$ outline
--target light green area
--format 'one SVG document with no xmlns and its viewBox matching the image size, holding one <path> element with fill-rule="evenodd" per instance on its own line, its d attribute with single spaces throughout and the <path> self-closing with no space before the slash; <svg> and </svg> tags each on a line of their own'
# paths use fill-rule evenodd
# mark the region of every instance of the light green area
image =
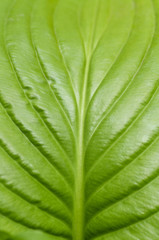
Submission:
<svg viewBox="0 0 159 240">
<path fill-rule="evenodd" d="M 159 235 L 159 57 L 159 0 L 153 0 L 4 0 L 0 4 L 0 240 L 159 240 Z"/>
</svg>

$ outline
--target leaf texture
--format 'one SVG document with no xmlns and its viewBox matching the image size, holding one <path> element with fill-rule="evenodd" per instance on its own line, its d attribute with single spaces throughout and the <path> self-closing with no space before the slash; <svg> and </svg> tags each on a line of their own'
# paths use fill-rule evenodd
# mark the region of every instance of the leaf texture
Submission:
<svg viewBox="0 0 159 240">
<path fill-rule="evenodd" d="M 159 240 L 159 98 L 159 0 L 22 0 L 0 0 L 0 6 L 0 183 L 0 235 L 2 239 L 10 238 L 17 240 L 49 240 L 53 239 L 92 240 Z"/>
</svg>

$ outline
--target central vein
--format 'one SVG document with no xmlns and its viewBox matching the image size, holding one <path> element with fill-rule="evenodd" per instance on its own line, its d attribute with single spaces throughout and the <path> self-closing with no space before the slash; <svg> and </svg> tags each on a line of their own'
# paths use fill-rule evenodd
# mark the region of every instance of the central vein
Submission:
<svg viewBox="0 0 159 240">
<path fill-rule="evenodd" d="M 85 192 L 84 185 L 85 187 L 84 170 L 85 149 L 84 142 L 84 132 L 85 126 L 86 104 L 86 100 L 87 88 L 89 73 L 90 64 L 92 55 L 93 43 L 96 26 L 97 18 L 97 14 L 99 6 L 99 0 L 96 2 L 98 6 L 94 6 L 95 13 L 94 15 L 94 19 L 90 33 L 89 40 L 87 46 L 85 46 L 85 50 L 86 62 L 85 66 L 84 75 L 83 87 L 81 95 L 79 108 L 78 115 L 78 126 L 77 149 L 76 164 L 77 162 L 76 169 L 76 174 L 75 178 L 76 178 L 75 188 L 74 209 L 73 230 L 73 240 L 84 240 L 84 212 L 85 214 L 84 205 Z"/>
</svg>

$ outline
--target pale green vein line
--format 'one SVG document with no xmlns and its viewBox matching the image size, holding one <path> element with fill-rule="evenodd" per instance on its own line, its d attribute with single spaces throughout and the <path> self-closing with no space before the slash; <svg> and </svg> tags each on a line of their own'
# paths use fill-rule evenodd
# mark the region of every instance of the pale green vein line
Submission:
<svg viewBox="0 0 159 240">
<path fill-rule="evenodd" d="M 109 25 L 110 20 L 110 16 L 109 15 L 107 23 L 103 31 L 99 37 L 95 46 L 93 50 L 92 55 L 93 56 L 95 52 L 98 47 L 100 42 L 107 30 Z M 110 0 L 109 1 L 108 5 L 110 6 Z"/>
<path fill-rule="evenodd" d="M 89 74 L 90 63 L 92 55 L 92 50 L 93 40 L 95 32 L 97 22 L 99 11 L 99 5 L 100 1 L 96 1 L 95 10 L 95 16 L 94 21 L 92 25 L 92 31 L 90 32 L 88 49 L 85 49 L 86 63 L 84 73 L 84 80 L 82 94 L 81 96 L 79 108 L 78 123 L 79 126 L 77 151 L 76 164 L 77 164 L 76 169 L 77 173 L 76 178 L 75 189 L 74 202 L 74 206 L 73 227 L 73 239 L 76 240 L 80 240 L 84 239 L 84 197 L 84 157 L 84 139 L 85 117 L 85 107 L 86 103 L 87 85 Z"/>
<path fill-rule="evenodd" d="M 93 50 L 91 56 L 92 54 L 92 57 L 90 58 L 92 58 L 100 42 L 103 36 L 107 30 L 108 26 L 109 26 L 110 16 L 109 17 L 107 23 L 103 31 L 98 39 L 96 44 Z M 78 21 L 79 30 L 82 41 L 84 42 L 84 37 L 82 33 L 80 25 L 80 21 Z M 107 5 L 110 5 L 110 0 L 109 0 L 109 4 Z M 98 0 L 100 1 L 102 0 Z M 84 44 L 83 45 L 84 47 Z"/>
<path fill-rule="evenodd" d="M 28 137 L 22 130 L 19 126 L 13 119 L 5 108 L 3 104 L 2 105 L 2 101 L 1 103 L 3 108 L 6 112 L 7 115 L 13 124 L 17 127 L 24 137 L 28 140 L 32 147 L 33 146 L 39 153 L 50 165 L 50 167 L 51 167 L 58 172 L 60 176 L 64 179 L 64 181 L 68 183 L 68 186 L 70 189 L 72 191 L 70 187 L 69 182 L 65 178 L 62 173 L 57 169 L 59 168 L 57 168 L 53 165 L 51 161 L 49 161 L 49 160 L 41 151 Z"/>
<path fill-rule="evenodd" d="M 147 216 L 143 218 L 140 218 L 136 221 L 126 225 L 126 226 L 120 228 L 115 230 L 112 230 L 106 233 L 102 233 L 92 238 L 90 238 L 90 240 L 92 239 L 96 239 L 98 240 L 99 237 L 104 237 L 108 235 L 109 234 L 113 234 L 111 233 L 117 232 L 130 227 L 137 224 L 142 222 L 150 218 L 159 213 L 159 209 L 158 207 L 156 211 L 156 209 L 149 214 L 147 214 Z"/>
<path fill-rule="evenodd" d="M 19 224 L 17 225 L 22 226 L 26 228 L 25 230 L 29 230 L 27 229 L 34 230 L 40 230 L 40 228 L 36 228 L 32 226 L 31 228 L 31 226 L 27 226 L 26 224 L 21 221 L 16 220 L 18 219 L 13 219 L 12 217 L 8 216 L 8 214 L 3 212 L 3 214 L 0 210 L 0 220 L 1 218 L 2 217 L 10 221 L 14 224 Z M 56 238 L 57 240 L 58 236 L 60 239 L 60 240 L 64 239 L 63 240 L 65 239 L 68 240 L 68 238 L 64 237 L 61 239 L 61 237 L 54 234 L 53 233 L 48 233 L 50 234 L 57 237 Z M 46 230 L 41 230 L 45 233 L 47 233 L 49 232 L 44 231 Z"/>
<path fill-rule="evenodd" d="M 48 83 L 51 92 L 55 99 L 63 114 L 64 115 L 67 122 L 71 130 L 74 140 L 76 140 L 75 137 L 75 135 L 70 121 L 64 109 L 61 104 L 56 95 Z M 46 71 L 44 71 L 42 66 L 43 66 L 41 63 L 41 61 L 38 51 L 35 46 L 34 44 L 34 51 L 36 52 L 36 56 L 38 60 L 39 64 L 40 67 L 42 72 L 43 72 L 43 75 L 45 78 L 47 82 L 47 78 L 45 72 Z"/>
<path fill-rule="evenodd" d="M 10 55 L 6 46 L 5 37 L 4 38 L 4 44 L 8 58 L 11 68 L 12 69 L 19 84 L 19 86 L 23 92 L 25 97 L 37 115 L 37 116 L 41 121 L 48 131 L 49 134 L 51 134 L 51 138 L 52 136 L 53 140 L 55 140 L 57 145 L 61 150 L 65 156 L 68 160 L 68 164 L 69 163 L 72 170 L 74 171 L 74 170 L 71 164 L 70 163 L 69 158 L 67 154 L 61 146 L 57 140 L 51 133 L 48 127 L 43 120 L 32 104 L 30 100 L 28 99 L 27 95 L 26 95 L 21 83 L 21 80 L 19 78 L 11 57 L 10 56 Z M 62 177 L 68 182 L 63 175 L 59 170 L 56 165 L 53 165 L 52 162 L 50 162 L 48 158 L 46 158 L 44 154 L 39 150 L 39 148 L 33 144 L 25 134 L 20 130 L 32 144 L 45 158 L 56 170 L 61 176 Z M 8 20 L 9 15 L 9 13 L 7 18 Z M 11 8 L 9 12 L 10 14 L 10 12 L 12 8 Z M 7 20 L 6 23 L 7 25 Z M 15 123 L 14 120 L 13 122 Z M 18 128 L 20 129 L 19 126 Z M 6 30 L 6 27 L 5 28 Z"/>
<path fill-rule="evenodd" d="M 117 61 L 122 53 L 126 45 L 127 44 L 131 34 L 134 21 L 135 15 L 135 13 L 133 19 L 132 24 L 130 30 L 130 31 L 126 40 L 126 41 L 119 51 L 119 52 L 115 58 L 115 59 L 111 65 L 106 73 L 106 74 L 102 80 L 101 81 L 97 88 L 93 94 L 90 100 L 87 105 L 87 109 L 86 112 L 88 112 L 89 107 L 94 98 L 97 93 L 97 92 L 99 89 L 102 83 L 106 78 L 109 73 L 112 69 L 114 65 Z M 134 4 L 135 7 L 135 1 L 133 0 L 132 1 Z"/>
<path fill-rule="evenodd" d="M 11 216 L 8 216 L 10 215 L 1 209 L 0 210 L 0 214 L 7 218 L 8 219 L 12 220 L 14 222 L 26 227 L 33 230 L 40 230 L 44 232 L 45 233 L 47 233 L 57 237 L 62 237 L 67 239 L 68 240 L 68 239 L 67 237 L 62 235 L 60 236 L 56 234 L 51 230 L 47 230 L 41 227 L 36 227 L 30 224 L 24 222 L 24 220 L 15 218 Z"/>
<path fill-rule="evenodd" d="M 142 111 L 140 115 L 139 117 L 138 115 L 138 120 L 139 118 L 140 117 L 141 117 L 145 110 L 145 108 L 146 110 L 148 106 L 157 93 L 159 89 L 159 86 L 158 86 L 155 92 L 151 98 L 148 104 L 145 106 L 144 111 Z M 120 200 L 109 206 L 111 207 L 115 204 L 116 204 L 123 200 L 124 199 L 120 199 Z M 96 214 L 98 215 L 106 209 L 103 209 Z M 127 197 L 131 196 L 129 195 L 124 198 L 125 199 Z M 96 215 L 93 216 L 93 217 L 94 218 Z M 140 190 L 139 188 L 138 192 Z M 108 206 L 107 210 L 109 208 Z M 137 192 L 136 190 L 135 192 Z"/>
<path fill-rule="evenodd" d="M 5 183 L 1 181 L 1 180 L 0 178 L 0 182 L 3 186 L 16 195 L 21 199 L 23 200 L 32 206 L 33 206 L 43 212 L 49 215 L 54 219 L 57 219 L 65 224 L 65 225 L 70 227 L 70 224 L 65 220 L 51 211 L 49 209 L 41 207 L 35 204 L 30 200 L 23 196 L 25 195 L 23 194 L 18 190 L 17 189 L 13 189 Z M 28 176 L 32 177 L 35 182 L 39 183 L 38 181 L 29 174 Z M 5 149 L 0 146 L 1 149 L 6 152 L 9 157 L 11 156 L 9 155 L 8 154 L 5 150 Z M 64 206 L 68 211 L 68 209 L 64 204 Z M 58 200 L 63 204 L 59 198 Z M 42 186 L 46 191 L 47 189 Z M 26 172 L 24 168 L 22 169 Z M 48 191 L 50 192 L 49 189 Z M 55 196 L 56 198 L 56 195 Z"/>
<path fill-rule="evenodd" d="M 154 177 L 150 182 L 147 183 L 139 189 L 135 191 L 132 192 L 132 193 L 116 202 L 109 207 L 104 209 L 98 213 L 95 217 L 98 217 L 96 216 L 100 214 L 104 211 L 110 209 L 115 205 L 119 204 L 120 202 L 128 198 L 129 198 L 134 195 L 141 191 L 149 185 L 153 183 L 153 181 L 154 181 L 159 177 L 157 174 L 157 178 L 155 175 L 155 179 Z M 117 227 L 116 230 L 113 231 L 115 231 L 120 230 L 123 228 L 125 228 L 125 227 L 122 227 L 118 229 Z M 112 231 L 109 231 L 104 234 L 109 234 L 110 232 L 114 232 Z M 133 224 L 128 224 L 126 227 L 127 227 Z M 140 221 L 141 220 L 134 222 L 136 223 Z M 154 209 L 153 212 L 154 214 Z M 140 216 L 139 217 L 140 219 Z"/>
<path fill-rule="evenodd" d="M 64 204 L 65 207 L 70 211 L 70 210 L 63 199 L 59 197 L 59 195 L 54 191 L 52 190 L 54 189 L 48 188 L 48 186 L 38 178 L 34 176 L 33 175 L 28 169 L 26 170 L 22 164 L 18 163 L 20 167 L 21 166 L 30 176 L 31 177 L 35 180 L 43 187 L 56 197 L 62 204 Z M 8 151 L 6 151 L 6 149 L 2 148 L 5 150 L 8 155 Z M 12 156 L 10 156 L 13 160 L 14 160 Z"/>
<path fill-rule="evenodd" d="M 1 104 L 6 113 L 8 117 L 14 124 L 17 128 L 22 134 L 37 151 L 38 149 L 38 151 L 43 158 L 44 156 L 44 159 L 50 164 L 50 168 L 51 167 L 59 173 L 62 179 L 64 179 L 64 180 L 72 194 L 72 189 L 71 189 L 69 184 L 67 180 L 66 178 L 65 180 L 65 177 L 58 171 L 57 170 L 54 166 L 45 156 L 33 143 L 19 127 L 12 118 L 9 114 L 7 110 L 5 108 L 1 102 Z M 48 189 L 54 196 L 55 194 L 55 192 L 54 192 L 49 189 Z M 60 198 L 59 197 L 59 196 L 56 195 L 56 197 Z M 43 183 L 39 182 L 40 183 L 43 185 Z M 59 199 L 60 201 L 62 200 L 60 199 Z M 29 171 L 28 173 L 30 174 Z"/>
<path fill-rule="evenodd" d="M 29 142 L 40 154 L 50 165 L 51 169 L 52 167 L 54 171 L 55 170 L 57 169 L 53 167 L 55 166 L 45 157 L 45 156 L 30 140 L 25 134 L 19 127 L 17 123 L 13 120 L 1 102 L 1 105 L 6 113 L 6 114 L 11 121 L 17 128 L 22 134 Z M 72 189 L 71 189 L 69 184 L 67 180 L 67 178 L 66 180 L 63 176 L 62 174 L 61 176 L 60 172 L 56 171 L 59 173 L 61 177 L 63 179 L 64 179 L 65 183 L 67 183 L 67 185 L 71 193 L 72 193 Z M 49 188 L 48 187 L 47 188 L 45 183 L 45 186 L 44 183 L 42 183 L 39 179 L 36 181 L 40 181 L 38 182 L 40 183 L 46 187 L 52 194 L 55 195 L 55 192 Z M 32 174 L 28 172 L 30 175 Z M 58 194 L 57 197 L 59 198 Z M 60 198 L 59 200 L 61 200 Z"/>
<path fill-rule="evenodd" d="M 59 100 L 56 95 L 54 91 L 50 86 L 48 82 L 48 78 L 45 72 L 45 70 L 42 63 L 40 58 L 39 53 L 35 45 L 32 37 L 32 32 L 30 27 L 30 31 L 31 41 L 35 54 L 40 70 L 47 84 L 49 89 L 56 101 L 64 116 L 72 132 L 72 134 L 75 140 L 75 135 L 70 121 L 67 114 L 66 113 Z M 33 10 L 31 13 L 31 18 L 30 22 L 32 22 L 32 18 Z"/>
<path fill-rule="evenodd" d="M 30 203 L 26 200 L 20 196 L 18 195 L 6 186 L 3 184 L 2 184 L 4 187 L 6 189 L 13 195 L 20 200 L 24 202 L 28 205 L 31 205 L 32 206 L 39 211 L 40 210 L 43 214 L 47 216 L 47 215 L 51 217 L 51 218 L 60 222 L 63 224 L 69 229 L 68 225 L 63 220 L 58 218 L 54 216 L 54 217 L 49 214 L 46 212 L 38 208 L 37 206 Z M 20 222 L 20 224 L 31 227 L 32 224 L 24 222 L 25 219 L 20 218 L 22 217 L 17 217 L 21 219 L 16 219 L 10 216 L 10 218 L 14 221 Z M 43 231 L 53 234 L 53 231 L 51 230 L 46 230 L 42 227 L 38 228 L 41 229 Z M 8 213 L 4 210 L 3 212 L 4 207 L 3 209 L 1 208 L 0 208 L 0 213 L 2 212 L 3 214 L 6 213 L 4 214 Z M 36 224 L 32 222 L 34 225 Z"/>
<path fill-rule="evenodd" d="M 109 151 L 115 146 L 118 141 L 119 143 L 119 141 L 133 126 L 140 118 L 146 111 L 152 101 L 155 97 L 158 92 L 159 86 L 159 79 L 157 82 L 157 89 L 156 86 L 154 87 L 153 92 L 145 106 L 143 107 L 142 111 L 139 112 L 135 118 L 122 134 L 112 143 L 96 161 L 95 163 L 90 169 L 87 175 L 87 177 L 88 177 L 96 166 L 100 161 L 106 154 Z"/>
<path fill-rule="evenodd" d="M 76 93 L 73 82 L 71 75 L 65 60 L 62 50 L 60 46 L 59 42 L 55 29 L 54 23 L 52 20 L 52 31 L 53 35 L 55 38 L 56 42 L 59 52 L 59 53 L 61 57 L 61 59 L 63 63 L 65 69 L 68 76 L 71 87 L 73 92 L 74 98 L 76 104 L 76 108 L 78 106 L 77 102 L 77 98 L 75 93 Z"/>
<path fill-rule="evenodd" d="M 116 177 L 121 174 L 123 170 L 127 169 L 132 164 L 143 155 L 158 141 L 159 137 L 158 135 L 139 155 L 127 164 L 120 170 L 109 179 L 102 184 L 102 185 L 98 187 L 94 193 L 93 191 L 93 193 L 88 200 L 86 204 L 88 205 L 89 203 L 96 193 L 103 189 L 105 185 L 109 183 Z M 99 214 L 100 214 L 100 212 L 104 211 L 109 208 L 107 207 L 105 207 L 100 210 L 101 211 L 96 212 L 96 214 L 91 217 L 89 221 L 93 218 Z M 127 196 L 123 198 L 118 201 L 114 202 L 113 204 L 109 205 L 109 207 L 113 206 L 113 205 L 127 197 Z M 128 197 L 130 195 L 129 193 Z"/>
<path fill-rule="evenodd" d="M 3 143 L 3 145 L 1 143 L 0 141 L 0 145 L 0 146 L 3 150 L 9 157 L 10 158 L 22 169 L 20 170 L 26 172 L 28 177 L 34 182 L 37 184 L 46 191 L 50 194 L 52 194 L 57 200 L 58 201 L 61 203 L 68 213 L 70 217 L 71 215 L 71 214 L 70 210 L 63 199 L 60 198 L 56 193 L 57 192 L 55 192 L 46 186 L 47 185 L 43 183 L 37 178 L 27 169 L 21 164 L 12 157 L 14 156 L 11 156 L 10 152 L 5 149 L 4 146 L 2 146 L 6 144 Z M 1 142 L 2 140 L 0 139 Z"/>
<path fill-rule="evenodd" d="M 102 184 L 97 187 L 97 188 L 91 195 L 87 201 L 86 204 L 90 204 L 89 203 L 91 200 L 95 195 L 97 193 L 104 188 L 104 186 L 110 182 L 116 177 L 120 174 L 121 174 L 123 170 L 124 170 L 130 166 L 130 164 L 132 164 L 146 152 L 155 144 L 159 137 L 158 135 L 157 137 L 155 137 L 151 143 L 138 155 L 127 164 L 122 167 L 121 169 L 108 179 L 102 183 Z"/>
<path fill-rule="evenodd" d="M 119 96 L 113 103 L 111 107 L 108 112 L 106 110 L 106 113 L 102 116 L 101 117 L 98 122 L 97 126 L 94 128 L 93 133 L 92 133 L 88 142 L 87 146 L 87 148 L 91 140 L 95 134 L 102 123 L 108 116 L 112 111 L 116 105 L 117 105 L 120 100 L 129 89 L 133 82 L 134 82 L 135 78 L 141 69 L 145 60 L 152 45 L 153 40 L 155 32 L 155 28 L 154 31 L 150 40 L 150 42 L 147 47 L 145 52 L 137 69 L 137 70 L 129 82 L 124 87 L 124 91 L 122 88 L 122 90 L 119 94 Z M 122 52 L 121 52 L 117 58 L 116 60 L 117 60 Z M 114 64 L 113 64 L 109 71 L 110 71 Z"/>
<path fill-rule="evenodd" d="M 140 222 L 141 221 L 142 221 L 151 217 L 159 212 L 159 207 L 158 205 L 155 209 L 154 208 L 150 214 L 146 214 L 147 216 L 145 217 L 139 216 L 139 219 L 136 221 L 132 223 L 128 224 L 125 226 L 119 228 L 115 228 L 117 229 L 111 231 L 111 230 L 105 233 L 100 234 L 97 236 L 95 238 L 99 236 L 101 236 L 109 234 L 113 232 L 115 232 L 123 229 L 126 228 L 130 227 L 130 226 Z M 127 196 L 121 199 L 114 204 L 109 207 L 106 209 L 104 210 L 107 210 L 113 206 L 126 199 L 136 194 L 140 191 L 144 189 L 149 185 L 153 183 L 155 181 L 156 181 L 157 178 L 159 178 L 158 174 L 157 177 L 154 178 L 143 186 L 143 187 L 133 192 Z M 157 207 L 157 211 L 156 209 Z"/>
</svg>

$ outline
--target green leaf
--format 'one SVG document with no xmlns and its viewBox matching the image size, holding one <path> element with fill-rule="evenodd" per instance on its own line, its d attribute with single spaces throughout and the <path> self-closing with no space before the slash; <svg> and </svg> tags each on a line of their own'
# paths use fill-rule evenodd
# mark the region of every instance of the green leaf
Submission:
<svg viewBox="0 0 159 240">
<path fill-rule="evenodd" d="M 13 237 L 12 237 L 9 239 L 7 240 L 47 240 L 45 239 L 50 240 L 64 240 L 64 238 L 60 238 L 58 237 L 52 236 L 41 231 L 33 230 L 28 230 L 24 232 Z"/>
<path fill-rule="evenodd" d="M 49 240 L 54 239 L 61 240 L 159 240 L 159 96 L 159 0 L 153 0 L 4 0 L 0 4 L 0 239 L 7 237 L 16 240 Z"/>
<path fill-rule="evenodd" d="M 9 234 L 8 234 L 4 232 L 0 231 L 0 239 L 3 240 L 9 240 L 9 236 L 10 238 Z"/>
</svg>

